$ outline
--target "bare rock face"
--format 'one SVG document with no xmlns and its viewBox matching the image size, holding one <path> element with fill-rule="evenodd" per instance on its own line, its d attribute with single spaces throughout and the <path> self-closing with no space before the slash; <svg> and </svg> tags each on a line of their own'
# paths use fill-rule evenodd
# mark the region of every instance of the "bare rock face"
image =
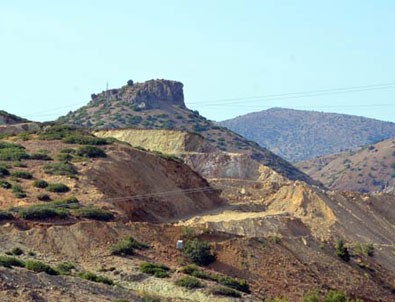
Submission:
<svg viewBox="0 0 395 302">
<path fill-rule="evenodd" d="M 126 103 L 133 104 L 140 109 L 159 109 L 163 107 L 163 105 L 175 105 L 182 108 L 186 108 L 184 101 L 183 86 L 181 82 L 166 80 L 150 80 L 142 83 L 136 83 L 122 87 L 121 89 L 113 89 L 103 92 L 98 95 L 92 95 L 92 100 L 90 104 L 93 104 L 104 99 L 111 100 L 121 101 Z"/>
</svg>

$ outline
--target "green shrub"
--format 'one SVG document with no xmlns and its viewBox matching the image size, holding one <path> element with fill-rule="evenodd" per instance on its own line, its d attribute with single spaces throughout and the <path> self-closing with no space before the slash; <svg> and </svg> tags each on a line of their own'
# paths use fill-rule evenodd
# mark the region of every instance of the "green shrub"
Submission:
<svg viewBox="0 0 395 302">
<path fill-rule="evenodd" d="M 8 212 L 0 211 L 0 221 L 5 220 L 10 220 L 14 219 L 13 215 L 12 214 Z"/>
<path fill-rule="evenodd" d="M 13 188 L 12 187 L 12 186 L 9 182 L 2 180 L 0 180 L 0 188 L 9 189 Z"/>
<path fill-rule="evenodd" d="M 367 244 L 355 243 L 352 247 L 352 252 L 354 255 L 365 256 L 373 256 L 374 254 L 374 248 L 373 244 Z"/>
<path fill-rule="evenodd" d="M 236 279 L 228 276 L 224 276 L 219 278 L 218 282 L 223 285 L 243 292 L 250 293 L 249 285 L 248 284 L 246 280 L 242 279 Z"/>
<path fill-rule="evenodd" d="M 143 262 L 140 266 L 140 270 L 141 272 L 149 274 L 159 278 L 164 278 L 169 276 L 169 270 L 170 270 L 167 266 L 159 264 L 151 263 L 147 262 Z"/>
<path fill-rule="evenodd" d="M 104 138 L 100 138 L 88 135 L 77 134 L 73 134 L 68 136 L 63 139 L 63 142 L 69 144 L 91 145 L 106 145 L 110 143 L 110 141 Z"/>
<path fill-rule="evenodd" d="M 26 264 L 22 261 L 14 257 L 4 256 L 0 256 L 0 266 L 7 267 L 5 268 L 20 267 L 24 267 L 25 265 Z"/>
<path fill-rule="evenodd" d="M 242 295 L 238 292 L 232 289 L 225 287 L 214 287 L 211 291 L 212 294 L 214 295 L 227 296 L 236 298 L 240 298 L 241 296 Z"/>
<path fill-rule="evenodd" d="M 25 267 L 28 269 L 38 273 L 43 272 L 44 272 L 50 275 L 58 275 L 58 272 L 55 270 L 50 266 L 40 261 L 31 260 L 27 260 L 25 263 Z"/>
<path fill-rule="evenodd" d="M 18 198 L 25 198 L 27 196 L 24 192 L 23 188 L 18 184 L 16 184 L 12 186 L 12 191 L 15 197 Z"/>
<path fill-rule="evenodd" d="M 38 200 L 48 202 L 46 201 L 51 201 L 51 197 L 47 194 L 43 193 L 41 193 L 37 195 L 37 198 Z"/>
<path fill-rule="evenodd" d="M 75 268 L 74 264 L 68 262 L 65 262 L 58 264 L 55 269 L 58 273 L 58 274 L 63 275 L 70 275 L 73 269 L 75 269 Z"/>
<path fill-rule="evenodd" d="M 109 285 L 113 285 L 114 284 L 112 280 L 104 276 L 100 276 L 90 272 L 81 272 L 77 274 L 77 276 L 83 279 L 84 279 L 95 282 L 102 283 Z"/>
<path fill-rule="evenodd" d="M 31 220 L 39 219 L 60 218 L 65 218 L 69 215 L 65 209 L 52 207 L 51 205 L 46 206 L 40 205 L 34 205 L 29 207 L 16 209 L 16 211 L 19 216 L 20 217 L 24 219 Z"/>
<path fill-rule="evenodd" d="M 324 302 L 347 302 L 348 299 L 347 299 L 346 295 L 342 292 L 334 290 L 330 290 L 326 295 L 324 299 Z"/>
<path fill-rule="evenodd" d="M 37 188 L 44 188 L 48 187 L 48 182 L 47 182 L 44 180 L 36 180 L 33 182 L 33 186 Z"/>
<path fill-rule="evenodd" d="M 79 218 L 84 218 L 97 220 L 104 221 L 109 221 L 113 219 L 114 215 L 111 213 L 107 211 L 98 208 L 90 207 L 82 207 L 84 208 L 77 209 L 73 211 L 73 215 Z"/>
<path fill-rule="evenodd" d="M 33 177 L 31 173 L 27 171 L 17 170 L 11 172 L 11 176 L 18 178 L 25 179 L 32 179 Z"/>
<path fill-rule="evenodd" d="M 24 254 L 23 250 L 22 249 L 18 247 L 14 247 L 10 252 L 10 255 L 19 256 Z"/>
<path fill-rule="evenodd" d="M 29 154 L 27 154 L 23 147 L 21 148 L 0 148 L 0 160 L 3 161 L 18 161 L 29 158 Z"/>
<path fill-rule="evenodd" d="M 343 261 L 348 262 L 350 259 L 350 255 L 347 248 L 345 246 L 343 240 L 340 239 L 336 241 L 335 246 L 335 252 L 336 256 L 340 257 Z"/>
<path fill-rule="evenodd" d="M 9 176 L 10 174 L 9 170 L 5 167 L 1 166 L 0 167 L 0 177 L 2 177 Z"/>
<path fill-rule="evenodd" d="M 132 237 L 128 237 L 121 240 L 115 244 L 111 246 L 110 247 L 110 253 L 113 255 L 117 255 L 121 256 L 126 255 L 133 255 L 134 253 L 134 249 L 144 249 L 148 248 L 148 245 L 141 243 L 137 241 L 133 238 Z"/>
<path fill-rule="evenodd" d="M 302 302 L 320 302 L 319 295 L 317 290 L 313 290 L 315 291 L 311 291 L 305 294 L 302 299 Z"/>
<path fill-rule="evenodd" d="M 43 169 L 46 174 L 55 175 L 70 176 L 72 177 L 78 174 L 77 170 L 76 169 L 72 164 L 63 162 L 58 162 L 60 163 L 53 163 L 44 165 Z"/>
<path fill-rule="evenodd" d="M 59 153 L 56 157 L 57 160 L 63 162 L 67 162 L 72 160 L 73 158 L 73 156 L 71 154 L 67 153 Z"/>
<path fill-rule="evenodd" d="M 160 302 L 160 298 L 154 296 L 148 295 L 146 295 L 142 297 L 142 302 Z"/>
<path fill-rule="evenodd" d="M 204 287 L 204 286 L 198 279 L 191 277 L 183 277 L 174 282 L 178 286 L 184 287 L 189 289 L 200 288 Z"/>
<path fill-rule="evenodd" d="M 52 158 L 48 155 L 44 153 L 40 153 L 40 152 L 38 153 L 30 154 L 29 159 L 34 160 L 46 160 L 44 161 L 52 160 Z"/>
<path fill-rule="evenodd" d="M 77 133 L 77 129 L 73 127 L 61 125 L 54 125 L 52 126 L 47 128 L 40 132 L 38 136 L 40 140 L 58 140 L 75 133 Z"/>
<path fill-rule="evenodd" d="M 215 256 L 211 251 L 211 247 L 207 242 L 201 241 L 197 239 L 192 239 L 194 240 L 188 240 L 185 245 L 184 250 L 184 256 L 186 256 L 189 260 L 198 265 L 203 266 L 207 265 L 215 261 Z"/>
<path fill-rule="evenodd" d="M 70 190 L 70 188 L 66 185 L 62 183 L 51 183 L 53 184 L 48 184 L 48 187 L 47 185 L 46 190 L 50 192 L 61 193 L 69 192 Z"/>
<path fill-rule="evenodd" d="M 219 276 L 217 275 L 207 273 L 201 270 L 195 265 L 188 265 L 184 267 L 180 270 L 184 273 L 192 276 L 197 278 L 214 281 L 218 281 L 219 280 Z"/>
<path fill-rule="evenodd" d="M 97 147 L 93 146 L 81 146 L 76 150 L 76 154 L 79 156 L 89 158 L 93 158 L 106 157 L 106 153 L 101 149 Z"/>
</svg>

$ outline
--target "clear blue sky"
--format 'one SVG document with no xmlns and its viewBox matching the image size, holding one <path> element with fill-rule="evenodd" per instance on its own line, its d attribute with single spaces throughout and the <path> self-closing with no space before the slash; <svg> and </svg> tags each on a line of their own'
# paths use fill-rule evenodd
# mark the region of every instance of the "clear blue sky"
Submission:
<svg viewBox="0 0 395 302">
<path fill-rule="evenodd" d="M 395 83 L 395 1 L 389 0 L 320 1 L 244 0 L 159 1 L 43 0 L 28 1 L 24 0 L 0 1 L 0 36 L 1 46 L 0 85 L 1 89 L 0 109 L 36 120 L 50 120 L 88 103 L 91 94 L 103 91 L 108 80 L 110 88 L 121 87 L 129 78 L 139 82 L 154 78 L 164 78 L 183 82 L 187 106 L 214 120 L 220 120 L 277 106 L 361 115 L 395 122 L 395 88 L 302 98 L 273 100 L 262 98 L 258 101 L 244 98 L 264 95 L 389 83 Z M 218 99 L 242 98 L 236 105 Z M 206 104 L 225 102 L 222 106 Z"/>
</svg>

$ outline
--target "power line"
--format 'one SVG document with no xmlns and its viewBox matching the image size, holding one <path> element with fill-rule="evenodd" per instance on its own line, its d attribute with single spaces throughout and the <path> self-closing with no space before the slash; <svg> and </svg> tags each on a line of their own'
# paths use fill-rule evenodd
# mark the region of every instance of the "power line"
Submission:
<svg viewBox="0 0 395 302">
<path fill-rule="evenodd" d="M 356 87 L 344 88 L 339 88 L 320 90 L 300 92 L 296 92 L 280 94 L 265 95 L 252 97 L 242 97 L 238 98 L 217 100 L 212 103 L 200 102 L 196 102 L 188 103 L 188 105 L 195 104 L 195 105 L 214 106 L 220 106 L 234 104 L 245 104 L 245 101 L 249 101 L 249 103 L 256 102 L 265 102 L 277 100 L 295 99 L 318 96 L 337 95 L 377 90 L 390 89 L 395 88 L 395 83 L 387 83 L 389 84 L 373 85 L 369 85 Z"/>
</svg>

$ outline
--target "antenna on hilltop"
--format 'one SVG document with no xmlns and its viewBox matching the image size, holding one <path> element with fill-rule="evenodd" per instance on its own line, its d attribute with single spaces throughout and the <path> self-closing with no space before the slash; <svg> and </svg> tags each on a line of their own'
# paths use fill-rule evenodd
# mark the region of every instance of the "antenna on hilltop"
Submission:
<svg viewBox="0 0 395 302">
<path fill-rule="evenodd" d="M 109 103 L 109 96 L 110 98 L 109 89 L 109 85 L 107 80 L 106 85 L 105 97 L 106 103 Z"/>
</svg>

